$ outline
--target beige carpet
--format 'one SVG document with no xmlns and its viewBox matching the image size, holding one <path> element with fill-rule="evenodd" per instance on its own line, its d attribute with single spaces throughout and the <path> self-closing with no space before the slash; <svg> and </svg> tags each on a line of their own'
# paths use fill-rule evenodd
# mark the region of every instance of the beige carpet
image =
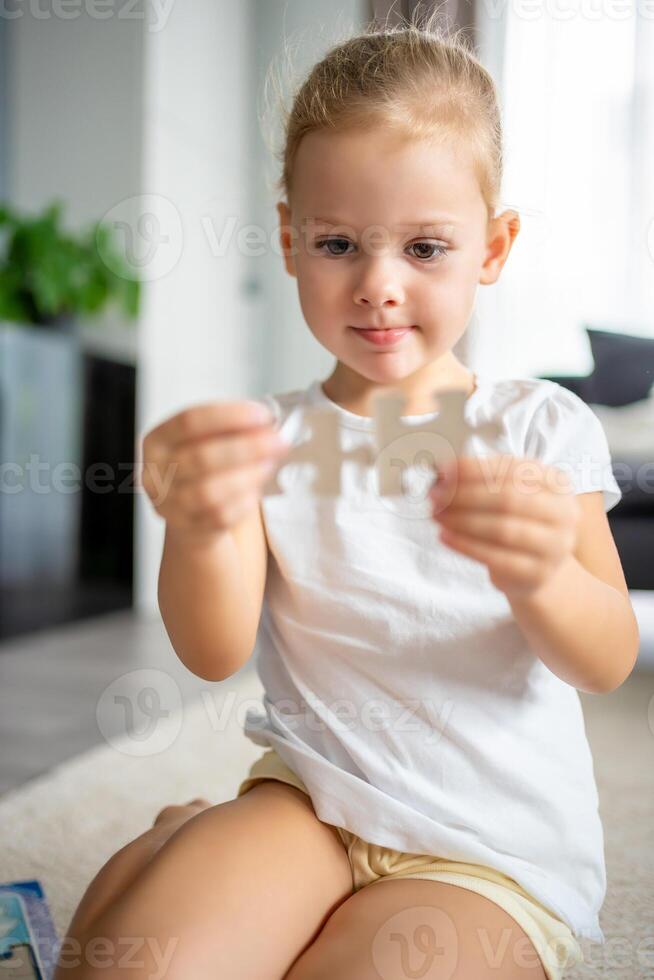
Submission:
<svg viewBox="0 0 654 980">
<path fill-rule="evenodd" d="M 59 935 L 63 934 L 85 887 L 111 854 L 149 827 L 162 806 L 204 796 L 217 803 L 233 798 L 248 767 L 263 751 L 244 737 L 240 728 L 251 697 L 258 700 L 262 688 L 253 671 L 243 671 L 221 684 L 208 685 L 199 699 L 181 713 L 158 723 L 156 745 L 151 740 L 113 739 L 0 798 L 0 881 L 39 878 L 43 883 Z M 581 695 L 593 752 L 606 840 L 608 890 L 600 921 L 608 941 L 605 946 L 583 944 L 587 963 L 568 972 L 568 978 L 609 978 L 613 980 L 637 980 L 654 977 L 654 672 L 634 673 L 618 691 L 606 696 Z"/>
</svg>

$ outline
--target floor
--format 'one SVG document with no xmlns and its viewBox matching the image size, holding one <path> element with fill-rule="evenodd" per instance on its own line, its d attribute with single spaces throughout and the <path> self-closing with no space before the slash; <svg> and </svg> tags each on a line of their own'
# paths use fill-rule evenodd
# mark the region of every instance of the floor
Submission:
<svg viewBox="0 0 654 980">
<path fill-rule="evenodd" d="M 196 698 L 210 683 L 190 673 L 176 657 L 160 617 L 150 617 L 131 610 L 121 611 L 11 639 L 0 644 L 0 743 L 7 748 L 0 755 L 0 795 L 121 731 L 134 729 L 124 714 L 114 708 L 115 695 L 129 689 L 129 672 L 144 668 L 155 671 L 151 680 L 156 692 L 166 691 L 166 697 L 185 701 Z M 654 676 L 648 636 L 641 664 L 618 690 L 606 696 L 579 694 L 587 721 L 601 739 L 601 716 L 606 712 L 615 713 L 628 729 L 634 717 L 646 718 L 654 735 Z M 252 658 L 242 670 L 255 670 Z M 108 699 L 112 700 L 112 710 L 107 710 Z"/>
<path fill-rule="evenodd" d="M 124 713 L 106 709 L 109 686 L 120 678 L 121 692 L 129 687 L 129 672 L 145 668 L 156 671 L 152 676 L 157 692 L 165 690 L 167 699 L 187 701 L 195 698 L 211 683 L 195 676 L 180 661 L 173 650 L 160 617 L 151 618 L 131 610 L 115 612 L 4 641 L 0 645 L 0 758 L 0 795 L 121 731 L 133 729 Z M 254 670 L 252 659 L 242 670 Z"/>
</svg>

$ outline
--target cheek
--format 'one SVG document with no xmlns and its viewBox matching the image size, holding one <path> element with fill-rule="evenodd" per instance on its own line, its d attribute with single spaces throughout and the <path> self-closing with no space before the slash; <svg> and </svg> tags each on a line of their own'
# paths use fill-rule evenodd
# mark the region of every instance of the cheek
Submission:
<svg viewBox="0 0 654 980">
<path fill-rule="evenodd" d="M 410 287 L 410 295 L 420 313 L 427 318 L 432 317 L 439 319 L 443 313 L 451 311 L 456 305 L 459 290 L 452 276 L 441 273 L 432 275 L 415 281 Z"/>
<path fill-rule="evenodd" d="M 447 267 L 437 271 L 416 284 L 414 295 L 418 297 L 426 309 L 454 311 L 468 306 L 470 297 L 476 292 L 477 279 L 473 275 L 472 268 L 467 264 L 451 264 Z"/>
<path fill-rule="evenodd" d="M 298 287 L 299 293 L 305 304 L 309 305 L 322 306 L 326 297 L 329 295 L 326 283 L 324 277 L 317 274 L 315 270 L 310 268 L 298 268 Z"/>
<path fill-rule="evenodd" d="M 318 340 L 323 340 L 333 333 L 335 324 L 337 320 L 334 312 L 340 301 L 336 298 L 339 294 L 335 288 L 333 279 L 324 275 L 310 263 L 302 267 L 298 266 L 297 283 L 299 302 L 305 320 Z"/>
<path fill-rule="evenodd" d="M 303 308 L 312 309 L 320 316 L 320 311 L 324 312 L 342 302 L 347 286 L 342 275 L 328 263 L 302 256 L 297 263 L 297 271 L 298 289 Z"/>
<path fill-rule="evenodd" d="M 298 264 L 298 276 L 308 285 L 313 289 L 319 289 L 326 290 L 328 284 L 333 275 L 333 270 L 330 276 L 330 270 L 325 268 L 325 264 L 318 259 L 305 256 L 302 256 Z"/>
</svg>

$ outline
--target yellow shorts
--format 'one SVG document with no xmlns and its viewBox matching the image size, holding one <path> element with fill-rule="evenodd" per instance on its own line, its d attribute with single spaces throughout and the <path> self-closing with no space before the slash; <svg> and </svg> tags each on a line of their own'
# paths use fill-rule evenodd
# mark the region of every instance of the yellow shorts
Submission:
<svg viewBox="0 0 654 980">
<path fill-rule="evenodd" d="M 530 895 L 511 878 L 494 869 L 470 863 L 450 861 L 425 854 L 413 854 L 370 843 L 341 827 L 336 827 L 347 852 L 352 872 L 354 892 L 383 877 L 429 879 L 458 885 L 481 894 L 497 904 L 516 920 L 532 942 L 541 960 L 548 980 L 561 980 L 565 967 L 584 960 L 581 947 L 568 926 Z M 269 749 L 252 765 L 246 778 L 239 787 L 237 797 L 241 796 L 263 779 L 275 779 L 289 784 L 310 795 L 305 785 L 273 749 Z"/>
</svg>

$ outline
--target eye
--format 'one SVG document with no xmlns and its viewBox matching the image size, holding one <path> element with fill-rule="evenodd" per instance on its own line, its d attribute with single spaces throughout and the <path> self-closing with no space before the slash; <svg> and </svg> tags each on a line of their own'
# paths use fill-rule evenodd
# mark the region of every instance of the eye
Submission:
<svg viewBox="0 0 654 980">
<path fill-rule="evenodd" d="M 448 253 L 448 248 L 439 244 L 425 241 L 412 243 L 411 248 L 423 248 L 432 249 L 435 251 L 430 255 L 418 255 L 417 257 L 429 261 L 436 257 L 442 256 Z"/>
<path fill-rule="evenodd" d="M 347 245 L 348 243 L 346 239 L 340 238 L 333 238 L 329 239 L 324 239 L 316 242 L 315 246 L 318 251 L 324 251 L 325 247 L 340 243 Z M 347 253 L 341 252 L 336 252 L 328 251 L 328 254 L 333 257 L 338 257 Z"/>
<path fill-rule="evenodd" d="M 412 243 L 409 248 L 424 248 L 433 250 L 431 254 L 413 255 L 424 263 L 445 255 L 449 250 L 446 246 L 426 241 Z M 346 249 L 348 244 L 347 239 L 334 237 L 329 239 L 322 239 L 315 242 L 315 247 L 317 251 L 324 251 L 327 246 L 329 256 L 334 257 L 340 257 L 348 253 L 345 251 L 332 252 L 330 246 L 335 245 L 344 245 Z"/>
</svg>

